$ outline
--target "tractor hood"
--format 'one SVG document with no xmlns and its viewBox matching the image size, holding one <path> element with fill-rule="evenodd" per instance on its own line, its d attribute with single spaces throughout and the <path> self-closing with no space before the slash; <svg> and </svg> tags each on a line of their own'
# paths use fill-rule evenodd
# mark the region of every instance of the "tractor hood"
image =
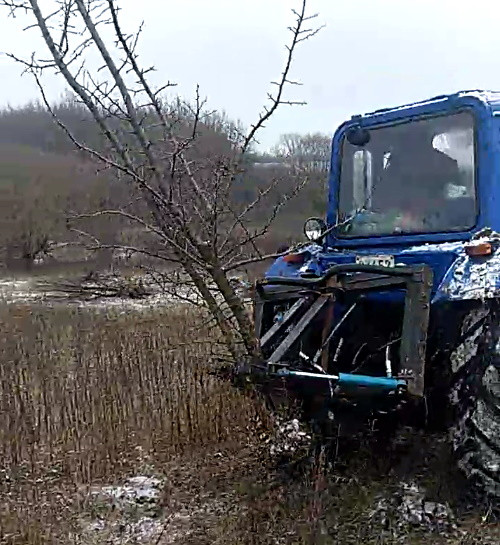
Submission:
<svg viewBox="0 0 500 545">
<path fill-rule="evenodd" d="M 276 277 L 295 278 L 312 278 L 321 276 L 333 265 L 361 263 L 371 264 L 404 265 L 427 265 L 433 272 L 432 303 L 447 300 L 482 299 L 498 296 L 500 288 L 500 250 L 497 243 L 492 245 L 491 255 L 481 256 L 470 256 L 466 250 L 471 243 L 459 242 L 446 242 L 438 244 L 425 244 L 412 247 L 382 247 L 367 249 L 327 249 L 315 244 L 306 246 L 277 259 L 266 272 L 266 278 Z"/>
</svg>

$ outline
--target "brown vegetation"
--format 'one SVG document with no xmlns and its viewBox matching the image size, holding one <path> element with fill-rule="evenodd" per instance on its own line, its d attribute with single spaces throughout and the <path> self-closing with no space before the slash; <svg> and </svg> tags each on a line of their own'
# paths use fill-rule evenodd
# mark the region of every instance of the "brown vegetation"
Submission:
<svg viewBox="0 0 500 545">
<path fill-rule="evenodd" d="M 246 441 L 248 425 L 259 411 L 258 406 L 226 384 L 209 374 L 211 362 L 218 347 L 212 333 L 198 324 L 194 341 L 194 315 L 184 308 L 168 312 L 157 311 L 147 316 L 98 315 L 66 309 L 39 309 L 5 306 L 0 309 L 2 363 L 0 370 L 0 542 L 21 543 L 53 543 L 78 526 L 81 506 L 77 505 L 78 491 L 93 484 L 114 481 L 136 470 L 145 454 L 158 469 L 176 456 L 211 447 L 221 448 L 225 442 L 241 444 Z"/>
<path fill-rule="evenodd" d="M 42 269 L 57 263 L 99 258 L 101 266 L 110 264 L 109 252 L 92 252 L 90 258 L 84 247 L 89 243 L 78 236 L 78 230 L 88 233 L 104 244 L 143 247 L 156 254 L 159 246 L 149 239 L 143 231 L 117 217 L 80 218 L 77 229 L 70 230 L 69 218 L 104 208 L 117 209 L 130 203 L 132 197 L 123 184 L 75 149 L 44 107 L 36 103 L 21 108 L 0 111 L 0 208 L 1 214 L 0 245 L 0 265 L 8 271 Z M 327 176 L 317 160 L 317 153 L 309 142 L 312 138 L 323 142 L 322 157 L 329 153 L 328 136 L 304 135 L 304 146 L 288 150 L 281 146 L 273 156 L 254 153 L 248 156 L 248 163 L 231 190 L 231 199 L 235 210 L 247 206 L 273 183 L 274 187 L 269 193 L 266 206 L 255 208 L 249 218 L 249 225 L 254 229 L 263 229 L 273 207 L 293 188 L 294 176 L 288 165 L 294 164 L 305 170 L 304 162 L 313 166 L 308 170 L 309 184 L 291 201 L 276 220 L 272 229 L 256 243 L 263 255 L 275 253 L 281 246 L 296 243 L 302 239 L 302 228 L 305 218 L 326 213 Z M 99 135 L 80 105 L 69 99 L 52 107 L 65 124 L 85 143 L 99 144 Z M 204 120 L 204 135 L 197 147 L 222 150 L 237 126 L 224 116 L 216 113 Z M 136 257 L 146 261 L 146 255 Z M 302 137 L 295 135 L 299 143 Z M 62 250 L 58 247 L 68 243 Z"/>
<path fill-rule="evenodd" d="M 428 533 L 407 527 L 402 534 L 368 517 L 379 494 L 391 495 L 402 478 L 417 479 L 433 473 L 431 495 L 441 502 L 451 498 L 446 446 L 438 438 L 406 437 L 403 446 L 387 448 L 385 457 L 373 452 L 373 445 L 358 444 L 355 458 L 349 445 L 340 446 L 331 468 L 322 454 L 311 459 L 294 457 L 279 467 L 268 454 L 273 435 L 271 421 L 261 403 L 210 374 L 224 352 L 201 315 L 196 316 L 187 306 L 143 314 L 97 313 L 61 307 L 53 309 L 3 305 L 0 310 L 2 364 L 0 368 L 0 544 L 27 544 L 90 543 L 84 532 L 87 521 L 112 516 L 103 506 L 98 513 L 89 496 L 92 487 L 121 483 L 127 477 L 147 472 L 165 476 L 159 510 L 151 516 L 163 525 L 157 543 L 200 544 L 310 544 L 357 543 L 494 544 L 496 529 L 474 516 L 463 521 L 464 533 Z M 108 543 L 106 535 L 97 533 L 94 543 Z M 182 523 L 174 517 L 178 509 L 187 511 Z M 118 539 L 115 534 L 111 543 L 140 543 Z M 428 455 L 422 457 L 422 440 Z"/>
</svg>

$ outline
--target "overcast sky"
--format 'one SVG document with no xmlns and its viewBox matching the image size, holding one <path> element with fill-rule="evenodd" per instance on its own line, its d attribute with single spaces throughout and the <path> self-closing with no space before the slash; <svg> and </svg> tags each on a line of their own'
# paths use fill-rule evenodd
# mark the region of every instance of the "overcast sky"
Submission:
<svg viewBox="0 0 500 545">
<path fill-rule="evenodd" d="M 309 11 L 319 13 L 317 23 L 326 25 L 317 36 L 301 45 L 294 62 L 292 77 L 303 82 L 303 86 L 290 89 L 289 98 L 306 100 L 307 106 L 283 107 L 260 136 L 262 147 L 267 149 L 284 132 L 333 132 L 338 124 L 353 114 L 465 89 L 483 88 L 500 90 L 500 34 L 498 30 L 500 7 L 498 0 L 480 0 L 462 5 L 459 0 L 309 0 Z M 140 51 L 144 65 L 155 64 L 157 81 L 169 79 L 178 83 L 177 92 L 191 98 L 197 83 L 212 108 L 223 108 L 231 116 L 249 124 L 255 119 L 270 87 L 269 82 L 278 76 L 285 56 L 286 26 L 292 22 L 290 7 L 298 7 L 300 0 L 122 0 L 124 27 L 131 32 L 144 19 L 145 25 Z M 29 76 L 21 76 L 21 68 L 5 57 L 0 55 L 0 105 L 17 105 L 39 96 Z M 0 10 L 0 51 L 11 51 L 28 56 L 32 51 L 43 52 L 43 46 L 36 30 L 22 31 L 24 20 L 10 20 L 5 10 Z M 51 97 L 55 99 L 64 91 L 64 83 L 58 79 L 47 79 L 46 84 Z M 51 4 L 54 0 L 39 0 L 42 6 Z"/>
</svg>

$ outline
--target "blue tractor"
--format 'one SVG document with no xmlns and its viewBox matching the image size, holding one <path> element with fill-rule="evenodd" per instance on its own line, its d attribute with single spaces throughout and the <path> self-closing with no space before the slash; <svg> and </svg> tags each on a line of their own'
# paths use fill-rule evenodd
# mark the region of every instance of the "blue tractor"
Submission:
<svg viewBox="0 0 500 545">
<path fill-rule="evenodd" d="M 263 363 L 252 367 L 252 374 L 266 377 L 267 388 L 277 399 L 280 392 L 296 393 L 308 413 L 318 421 L 335 419 L 362 420 L 364 414 L 397 413 L 403 407 L 425 405 L 431 422 L 445 415 L 451 429 L 458 464 L 476 486 L 472 488 L 497 501 L 500 496 L 500 397 L 499 374 L 500 348 L 500 102 L 500 93 L 468 91 L 353 117 L 338 128 L 333 139 L 327 218 L 311 218 L 304 223 L 307 242 L 287 250 L 256 284 L 254 310 Z"/>
</svg>

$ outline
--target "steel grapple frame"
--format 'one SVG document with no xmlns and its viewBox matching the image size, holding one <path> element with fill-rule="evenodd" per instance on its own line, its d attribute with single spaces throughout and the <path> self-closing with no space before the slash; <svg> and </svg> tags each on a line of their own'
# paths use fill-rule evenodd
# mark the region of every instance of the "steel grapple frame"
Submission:
<svg viewBox="0 0 500 545">
<path fill-rule="evenodd" d="M 387 267 L 359 264 L 333 265 L 323 276 L 315 278 L 297 278 L 269 277 L 256 283 L 254 307 L 256 331 L 263 353 L 267 355 L 257 374 L 285 378 L 300 386 L 328 383 L 331 391 L 333 385 L 336 390 L 348 390 L 356 395 L 369 391 L 378 393 L 402 391 L 413 397 L 421 397 L 424 393 L 425 360 L 432 282 L 432 270 L 425 265 Z M 395 376 L 389 370 L 385 376 L 379 376 L 345 373 L 332 374 L 327 371 L 331 360 L 330 341 L 359 300 L 372 292 L 385 292 L 389 290 L 404 291 L 404 302 L 403 319 L 399 352 L 400 370 Z M 293 348 L 318 317 L 322 317 L 321 343 L 313 358 L 305 365 L 292 355 Z M 286 312 L 265 331 L 264 327 L 264 317 L 267 305 L 285 301 L 290 305 Z M 354 296 L 354 303 L 340 316 L 335 316 L 336 302 L 340 295 Z"/>
</svg>

